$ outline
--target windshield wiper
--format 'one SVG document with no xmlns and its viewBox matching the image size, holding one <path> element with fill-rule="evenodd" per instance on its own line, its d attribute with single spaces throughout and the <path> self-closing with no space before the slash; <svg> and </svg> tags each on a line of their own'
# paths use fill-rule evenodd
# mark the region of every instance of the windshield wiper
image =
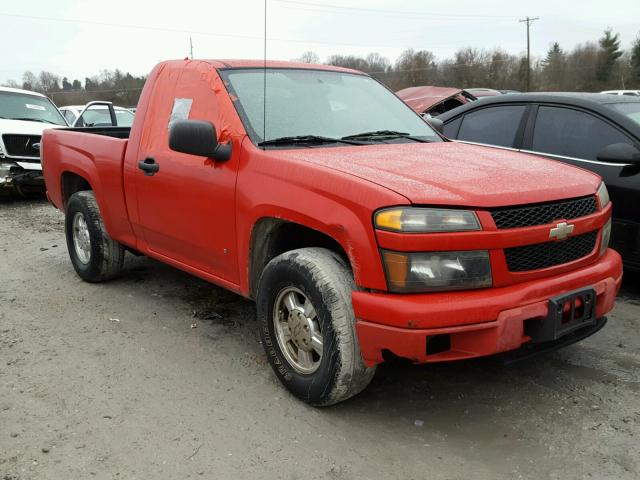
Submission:
<svg viewBox="0 0 640 480">
<path fill-rule="evenodd" d="M 55 122 L 44 119 L 29 118 L 25 117 L 20 117 L 22 118 L 12 118 L 12 120 L 27 121 L 31 121 L 44 123 L 48 123 L 56 125 L 59 125 L 55 123 Z"/>
<path fill-rule="evenodd" d="M 258 146 L 269 146 L 288 145 L 311 144 L 343 143 L 353 145 L 363 145 L 362 142 L 348 140 L 350 139 L 340 138 L 334 138 L 315 135 L 303 135 L 301 136 L 287 136 L 266 140 L 258 143 Z"/>
<path fill-rule="evenodd" d="M 342 140 L 357 139 L 372 139 L 401 138 L 405 138 L 419 142 L 427 143 L 429 140 L 414 136 L 407 132 L 403 132 L 390 130 L 378 130 L 376 131 L 364 132 L 356 134 L 346 136 L 341 138 Z"/>
</svg>

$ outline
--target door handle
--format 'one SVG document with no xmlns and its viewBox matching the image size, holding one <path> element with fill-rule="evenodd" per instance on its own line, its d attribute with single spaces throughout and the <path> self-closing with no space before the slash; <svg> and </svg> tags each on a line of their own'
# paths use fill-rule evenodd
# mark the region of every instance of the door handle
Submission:
<svg viewBox="0 0 640 480">
<path fill-rule="evenodd" d="M 138 163 L 138 168 L 142 170 L 146 176 L 152 176 L 159 171 L 160 165 L 156 162 L 154 158 L 148 157 Z"/>
</svg>

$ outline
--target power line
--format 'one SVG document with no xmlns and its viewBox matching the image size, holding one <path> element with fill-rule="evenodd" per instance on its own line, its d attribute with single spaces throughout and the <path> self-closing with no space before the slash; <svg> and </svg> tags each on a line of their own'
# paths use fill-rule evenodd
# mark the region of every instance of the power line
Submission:
<svg viewBox="0 0 640 480">
<path fill-rule="evenodd" d="M 82 19 L 68 19 L 64 18 L 14 14 L 0 12 L 0 17 L 4 17 L 56 22 L 76 24 L 84 24 L 107 27 L 175 33 L 227 38 L 237 38 L 263 41 L 265 39 L 261 36 L 219 33 L 162 27 L 157 27 L 145 25 L 123 24 Z M 403 46 L 391 45 L 370 45 L 334 42 L 281 38 L 275 37 L 271 37 L 267 40 L 277 42 L 310 45 L 341 46 L 346 47 L 369 48 L 384 48 L 403 49 Z M 456 46 L 451 44 L 441 44 L 432 46 L 442 48 Z"/>
<path fill-rule="evenodd" d="M 319 3 L 294 0 L 272 0 L 275 2 L 283 4 L 304 6 L 309 7 L 314 7 L 320 10 L 334 10 L 354 13 L 365 12 L 377 13 L 387 15 L 406 15 L 445 18 L 491 18 L 512 19 L 518 17 L 512 16 L 491 15 L 471 14 L 453 14 L 431 13 L 416 11 L 404 11 L 381 9 L 361 7 L 353 7 L 341 5 Z"/>
</svg>

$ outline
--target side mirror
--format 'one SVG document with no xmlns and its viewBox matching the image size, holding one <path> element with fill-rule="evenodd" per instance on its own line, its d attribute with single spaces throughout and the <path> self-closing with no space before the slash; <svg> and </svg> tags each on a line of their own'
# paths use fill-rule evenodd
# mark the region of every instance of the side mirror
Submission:
<svg viewBox="0 0 640 480">
<path fill-rule="evenodd" d="M 177 120 L 171 125 L 169 135 L 169 146 L 171 150 L 175 151 L 214 159 L 220 161 L 226 161 L 231 157 L 232 149 L 231 142 L 224 144 L 218 143 L 216 130 L 213 124 L 207 121 L 193 120 Z"/>
<path fill-rule="evenodd" d="M 444 125 L 443 121 L 437 118 L 431 117 L 427 118 L 426 117 L 427 122 L 438 132 L 441 134 L 444 134 Z"/>
<path fill-rule="evenodd" d="M 604 162 L 621 163 L 633 163 L 635 164 L 640 163 L 640 150 L 634 146 L 626 143 L 616 143 L 607 146 L 602 149 L 597 156 L 597 159 Z"/>
</svg>

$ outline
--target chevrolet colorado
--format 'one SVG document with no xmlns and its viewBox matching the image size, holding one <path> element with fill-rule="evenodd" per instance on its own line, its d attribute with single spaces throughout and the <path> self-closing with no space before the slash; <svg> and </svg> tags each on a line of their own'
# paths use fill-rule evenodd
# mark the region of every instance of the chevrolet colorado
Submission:
<svg viewBox="0 0 640 480">
<path fill-rule="evenodd" d="M 65 229 L 70 259 L 79 277 L 92 283 L 112 279 L 120 273 L 126 250 L 147 255 L 255 300 L 263 345 L 277 377 L 294 395 L 321 407 L 344 400 L 365 389 L 386 352 L 418 362 L 437 362 L 564 345 L 589 335 L 601 328 L 619 290 L 622 274 L 620 255 L 608 248 L 611 208 L 606 188 L 596 174 L 535 156 L 447 141 L 384 86 L 365 74 L 342 68 L 284 62 L 183 60 L 162 62 L 152 71 L 144 87 L 132 127 L 49 129 L 43 136 L 43 167 L 49 200 L 66 214 Z"/>
</svg>

